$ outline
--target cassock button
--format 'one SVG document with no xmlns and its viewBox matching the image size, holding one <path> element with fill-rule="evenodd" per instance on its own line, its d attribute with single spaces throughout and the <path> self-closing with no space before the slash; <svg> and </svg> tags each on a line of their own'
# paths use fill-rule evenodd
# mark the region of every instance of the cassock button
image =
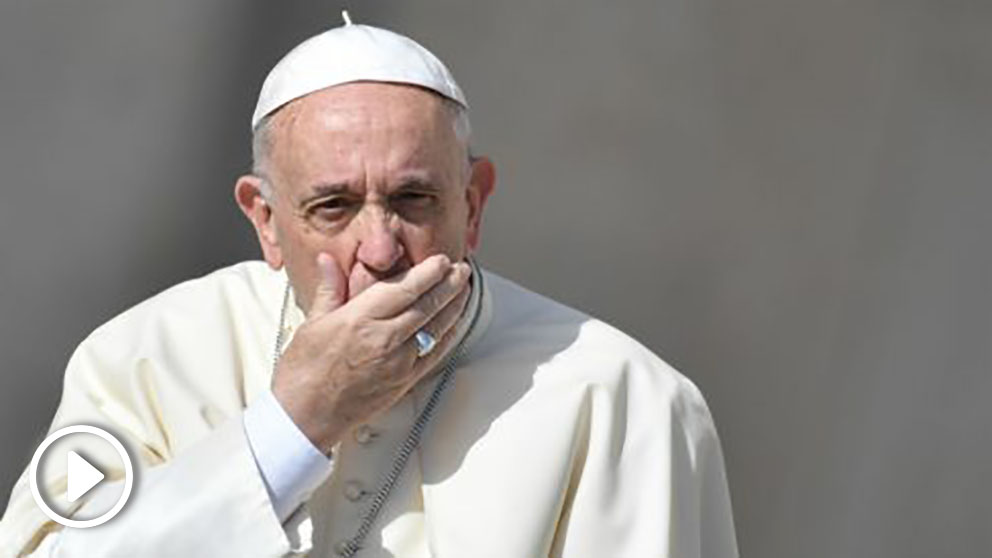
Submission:
<svg viewBox="0 0 992 558">
<path fill-rule="evenodd" d="M 366 445 L 372 442 L 376 435 L 370 426 L 362 424 L 354 430 L 354 438 L 359 444 Z"/>
<path fill-rule="evenodd" d="M 363 498 L 365 494 L 365 491 L 361 483 L 357 481 L 348 481 L 343 488 L 343 492 L 346 498 L 352 502 L 356 502 Z"/>
</svg>

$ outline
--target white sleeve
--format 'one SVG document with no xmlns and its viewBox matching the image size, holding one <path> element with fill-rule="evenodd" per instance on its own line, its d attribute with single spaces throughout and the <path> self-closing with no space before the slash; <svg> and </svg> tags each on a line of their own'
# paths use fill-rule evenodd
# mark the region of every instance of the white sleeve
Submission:
<svg viewBox="0 0 992 558">
<path fill-rule="evenodd" d="M 118 516 L 103 525 L 86 529 L 62 529 L 46 551 L 34 552 L 30 556 L 50 556 L 54 558 L 103 558 L 133 556 L 153 558 L 236 556 L 254 556 L 262 558 L 279 558 L 306 555 L 312 547 L 312 524 L 304 505 L 286 522 L 277 518 L 249 447 L 241 415 L 235 417 L 167 463 L 137 472 L 131 498 Z M 95 490 L 78 514 L 95 515 L 88 510 L 106 509 L 107 498 L 115 496 L 110 488 L 102 486 Z"/>
<path fill-rule="evenodd" d="M 319 485 L 329 472 L 330 460 L 314 448 L 321 460 L 308 461 L 290 450 L 283 454 L 299 459 L 280 459 L 280 445 L 293 434 L 302 435 L 272 396 L 265 395 L 171 460 L 150 468 L 136 462 L 134 486 L 131 497 L 118 516 L 98 527 L 79 529 L 43 526 L 32 535 L 36 542 L 22 543 L 11 537 L 19 531 L 29 532 L 39 512 L 28 494 L 22 513 L 6 514 L 0 524 L 0 558 L 8 558 L 7 551 L 27 547 L 20 555 L 36 558 L 104 558 L 130 556 L 153 558 L 236 556 L 279 558 L 305 556 L 312 548 L 312 524 L 307 506 L 299 505 L 309 498 L 312 485 Z M 85 495 L 86 503 L 76 513 L 81 516 L 96 516 L 96 511 L 109 509 L 118 498 L 120 480 L 102 483 Z M 265 462 L 273 485 L 283 492 L 280 505 L 290 509 L 288 516 L 279 516 L 273 503 L 272 491 L 260 471 Z M 265 424 L 255 448 L 249 440 L 246 424 Z M 18 494 L 26 492 L 26 472 L 19 481 Z M 271 425 L 287 426 L 279 421 L 286 420 L 293 429 L 281 430 Z M 255 450 L 265 447 L 273 451 L 259 452 L 257 459 Z"/>
<path fill-rule="evenodd" d="M 311 494 L 330 476 L 333 462 L 319 450 L 313 444 L 298 427 L 269 389 L 247 407 L 243 416 L 244 427 L 252 453 L 268 492 L 277 516 L 282 522 L 286 521 L 299 506 L 310 498 Z"/>
</svg>

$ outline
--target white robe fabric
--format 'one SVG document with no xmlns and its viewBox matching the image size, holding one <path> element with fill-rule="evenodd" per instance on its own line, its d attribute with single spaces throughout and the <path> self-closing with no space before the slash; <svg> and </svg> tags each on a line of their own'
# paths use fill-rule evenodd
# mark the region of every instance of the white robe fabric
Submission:
<svg viewBox="0 0 992 558">
<path fill-rule="evenodd" d="M 733 558 L 737 550 L 721 449 L 709 410 L 695 386 L 640 344 L 614 328 L 484 270 L 481 313 L 451 385 L 358 557 L 542 557 L 593 558 L 614 557 Z M 260 262 L 244 262 L 174 287 L 113 318 L 82 342 L 67 365 L 63 396 L 50 430 L 77 423 L 105 427 L 128 445 L 138 473 L 131 499 L 117 518 L 92 529 L 68 529 L 49 521 L 32 500 L 26 470 L 14 488 L 0 527 L 0 556 L 80 558 L 336 556 L 336 545 L 353 534 L 370 499 L 437 379 L 423 381 L 394 408 L 368 425 L 374 434 L 347 438 L 336 450 L 332 475 L 284 524 L 277 519 L 247 441 L 241 418 L 243 409 L 270 386 L 274 342 L 286 276 Z M 116 498 L 114 483 L 104 483 L 78 501 L 81 516 Z M 56 469 L 41 481 L 50 495 L 65 494 L 65 476 Z M 304 317 L 293 304 L 285 326 L 289 335 Z"/>
</svg>

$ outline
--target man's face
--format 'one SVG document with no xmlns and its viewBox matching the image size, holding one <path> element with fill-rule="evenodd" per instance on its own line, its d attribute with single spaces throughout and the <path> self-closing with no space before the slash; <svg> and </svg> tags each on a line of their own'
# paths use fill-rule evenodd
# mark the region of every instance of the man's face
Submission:
<svg viewBox="0 0 992 558">
<path fill-rule="evenodd" d="M 320 274 L 315 260 L 321 251 L 331 255 L 346 278 L 349 300 L 375 282 L 404 271 L 433 254 L 444 253 L 454 262 L 463 259 L 477 247 L 481 210 L 492 187 L 492 164 L 484 160 L 469 166 L 465 149 L 455 135 L 451 112 L 437 95 L 413 86 L 363 82 L 336 86 L 313 93 L 289 104 L 272 118 L 268 170 L 272 193 L 270 204 L 254 196 L 249 210 L 239 181 L 237 199 L 255 224 L 267 260 L 274 268 L 284 264 L 302 307 L 307 311 Z M 259 214 L 258 203 L 268 206 Z"/>
</svg>

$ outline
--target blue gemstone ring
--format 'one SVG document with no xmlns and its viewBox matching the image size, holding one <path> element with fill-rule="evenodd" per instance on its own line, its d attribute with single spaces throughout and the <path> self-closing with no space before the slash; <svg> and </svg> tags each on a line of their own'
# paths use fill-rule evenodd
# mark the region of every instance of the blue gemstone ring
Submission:
<svg viewBox="0 0 992 558">
<path fill-rule="evenodd" d="M 417 356 L 422 357 L 430 353 L 435 347 L 438 341 L 431 334 L 423 330 L 418 330 L 415 335 L 414 338 L 417 345 Z"/>
</svg>

